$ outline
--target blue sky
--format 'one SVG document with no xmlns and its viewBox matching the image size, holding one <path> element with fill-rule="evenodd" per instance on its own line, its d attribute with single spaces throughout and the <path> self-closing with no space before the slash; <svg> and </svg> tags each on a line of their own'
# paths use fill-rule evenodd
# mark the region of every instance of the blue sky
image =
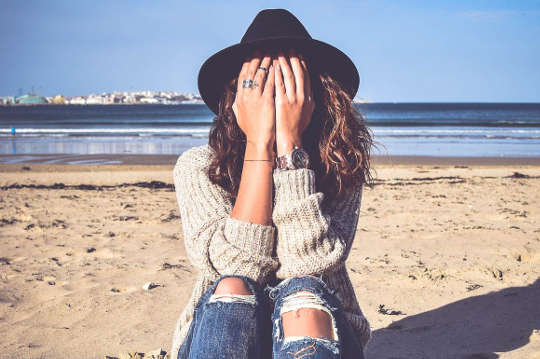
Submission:
<svg viewBox="0 0 540 359">
<path fill-rule="evenodd" d="M 405 0 L 337 1 L 304 0 L 294 1 L 189 1 L 149 0 L 39 1 L 3 0 L 0 4 L 0 96 L 17 95 L 20 87 L 25 94 L 33 88 L 45 96 L 60 94 L 71 96 L 112 91 L 163 90 L 197 93 L 197 77 L 200 66 L 212 54 L 239 41 L 256 14 L 264 8 L 286 8 L 298 17 L 313 37 L 336 46 L 350 56 L 360 72 L 360 86 L 357 97 L 382 102 L 540 102 L 540 1 L 486 1 L 409 1 Z"/>
</svg>

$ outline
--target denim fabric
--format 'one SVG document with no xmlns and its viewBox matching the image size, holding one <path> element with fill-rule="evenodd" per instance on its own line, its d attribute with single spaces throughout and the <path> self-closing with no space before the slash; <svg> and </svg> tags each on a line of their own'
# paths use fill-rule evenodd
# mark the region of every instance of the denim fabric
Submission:
<svg viewBox="0 0 540 359">
<path fill-rule="evenodd" d="M 267 296 L 257 283 L 246 277 L 233 275 L 225 275 L 216 280 L 213 284 L 200 298 L 195 308 L 194 315 L 189 331 L 178 353 L 178 359 L 212 358 L 271 359 L 271 323 L 267 313 L 270 309 Z M 249 303 L 245 300 L 229 301 L 218 300 L 219 296 L 214 296 L 214 291 L 221 280 L 228 277 L 237 277 L 243 279 L 254 296 L 254 303 Z"/>
<path fill-rule="evenodd" d="M 223 275 L 201 297 L 195 309 L 195 313 L 187 335 L 179 351 L 178 359 L 209 358 L 237 358 L 264 359 L 299 358 L 320 359 L 327 358 L 364 359 L 362 347 L 351 326 L 344 316 L 341 304 L 334 291 L 329 288 L 320 277 L 302 276 L 285 279 L 274 286 L 268 285 L 263 289 L 259 284 L 244 276 Z M 303 307 L 317 308 L 328 312 L 331 316 L 334 338 L 284 337 L 281 313 Z M 243 279 L 253 295 L 249 296 L 235 295 L 226 299 L 213 294 L 220 280 L 228 277 L 235 277 Z M 299 291 L 307 291 L 313 294 L 295 293 Z"/>
</svg>

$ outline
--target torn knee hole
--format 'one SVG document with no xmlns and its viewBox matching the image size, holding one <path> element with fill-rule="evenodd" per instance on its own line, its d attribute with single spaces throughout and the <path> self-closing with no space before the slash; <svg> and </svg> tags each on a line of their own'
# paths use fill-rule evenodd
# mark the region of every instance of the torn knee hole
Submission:
<svg viewBox="0 0 540 359">
<path fill-rule="evenodd" d="M 284 298 L 280 313 L 283 326 L 284 337 L 294 337 L 307 336 L 315 338 L 322 338 L 338 340 L 337 328 L 334 316 L 323 300 L 317 295 L 308 291 L 297 291 Z"/>
<path fill-rule="evenodd" d="M 248 287 L 244 280 L 240 278 L 234 277 L 228 277 L 221 280 L 218 284 L 213 294 L 232 294 L 249 295 L 253 294 Z"/>
<path fill-rule="evenodd" d="M 255 305 L 256 303 L 256 299 L 255 295 L 251 292 L 246 283 L 241 278 L 233 277 L 228 277 L 221 280 L 216 287 L 214 292 L 209 299 L 209 303 L 219 302 L 238 303 L 245 303 Z"/>
</svg>

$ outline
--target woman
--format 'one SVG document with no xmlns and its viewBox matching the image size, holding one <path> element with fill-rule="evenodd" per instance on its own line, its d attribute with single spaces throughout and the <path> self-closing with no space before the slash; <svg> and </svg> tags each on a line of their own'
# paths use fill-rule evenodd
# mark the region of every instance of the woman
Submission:
<svg viewBox="0 0 540 359">
<path fill-rule="evenodd" d="M 359 84 L 358 71 L 348 57 L 333 46 L 312 38 L 294 15 L 283 9 L 266 9 L 258 13 L 240 42 L 213 55 L 203 65 L 199 73 L 199 91 L 206 104 L 216 114 L 207 145 L 190 148 L 179 157 L 173 172 L 187 256 L 199 273 L 190 300 L 177 321 L 170 358 L 300 358 L 306 356 L 317 358 L 363 358 L 372 331 L 360 308 L 345 265 L 353 240 L 359 215 L 363 184 L 370 182 L 369 153 L 372 142 L 370 132 L 351 103 Z"/>
</svg>

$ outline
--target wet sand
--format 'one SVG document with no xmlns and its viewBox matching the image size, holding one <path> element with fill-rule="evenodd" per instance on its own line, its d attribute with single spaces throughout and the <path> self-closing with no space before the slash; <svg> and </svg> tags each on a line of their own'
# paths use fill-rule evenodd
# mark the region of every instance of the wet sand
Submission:
<svg viewBox="0 0 540 359">
<path fill-rule="evenodd" d="M 118 164 L 127 165 L 174 165 L 178 156 L 176 155 L 149 155 L 127 154 L 93 154 L 89 155 L 67 154 L 20 154 L 10 155 L 0 154 L 0 166 L 13 164 L 12 165 L 25 164 L 29 163 L 34 164 L 65 164 L 88 165 L 114 165 Z M 403 165 L 447 165 L 451 166 L 458 165 L 525 165 L 540 166 L 540 158 L 536 157 L 446 157 L 424 156 L 405 156 L 372 155 L 372 164 Z M 13 168 L 9 166 L 3 168 Z"/>
</svg>

